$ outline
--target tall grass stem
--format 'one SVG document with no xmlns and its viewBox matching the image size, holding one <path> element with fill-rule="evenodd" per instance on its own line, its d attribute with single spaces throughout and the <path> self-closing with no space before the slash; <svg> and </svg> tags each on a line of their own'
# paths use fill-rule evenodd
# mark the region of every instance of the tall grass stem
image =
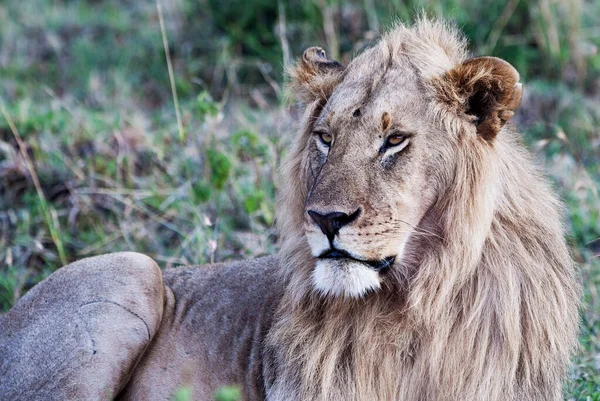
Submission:
<svg viewBox="0 0 600 401">
<path fill-rule="evenodd" d="M 183 127 L 180 110 L 177 92 L 172 65 L 169 49 L 168 41 L 164 21 L 161 4 L 160 6 L 160 0 L 156 0 L 158 14 L 163 44 L 167 64 L 170 83 L 174 105 L 175 110 L 178 129 L 180 139 L 183 143 L 185 140 L 185 133 Z"/>
</svg>

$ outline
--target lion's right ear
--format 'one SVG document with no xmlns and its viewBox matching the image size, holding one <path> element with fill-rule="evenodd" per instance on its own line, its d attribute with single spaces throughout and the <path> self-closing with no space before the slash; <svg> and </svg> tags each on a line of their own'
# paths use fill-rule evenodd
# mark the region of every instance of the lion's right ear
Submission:
<svg viewBox="0 0 600 401">
<path fill-rule="evenodd" d="M 434 82 L 441 99 L 459 112 L 470 116 L 476 126 L 478 134 L 487 141 L 493 140 L 505 124 L 513 115 L 520 103 L 522 94 L 522 86 L 519 82 L 519 75 L 516 69 L 506 61 L 493 57 L 477 57 L 458 65 Z"/>
<path fill-rule="evenodd" d="M 341 81 L 343 77 L 345 69 L 339 62 L 327 59 L 325 51 L 319 47 L 312 47 L 305 50 L 302 57 L 297 64 L 287 70 L 290 78 L 289 86 L 291 90 L 302 102 L 309 103 L 320 99 L 325 100 L 329 98 L 335 88 Z"/>
</svg>

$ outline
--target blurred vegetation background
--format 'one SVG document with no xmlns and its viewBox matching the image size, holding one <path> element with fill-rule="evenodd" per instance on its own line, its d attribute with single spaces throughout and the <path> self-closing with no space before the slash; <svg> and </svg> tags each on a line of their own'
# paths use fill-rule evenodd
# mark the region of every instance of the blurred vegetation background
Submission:
<svg viewBox="0 0 600 401">
<path fill-rule="evenodd" d="M 470 37 L 473 55 L 494 55 L 508 60 L 520 71 L 525 88 L 523 101 L 515 120 L 530 147 L 566 203 L 565 221 L 574 258 L 579 262 L 585 293 L 580 352 L 576 356 L 565 393 L 567 399 L 600 401 L 600 195 L 600 2 L 579 0 L 490 1 L 362 0 L 160 0 L 160 13 L 155 0 L 25 0 L 0 2 L 0 278 L 0 311 L 6 310 L 31 287 L 61 265 L 83 257 L 122 250 L 134 250 L 148 254 L 163 267 L 259 256 L 276 251 L 277 232 L 273 229 L 275 174 L 298 117 L 283 88 L 283 68 L 311 45 L 323 46 L 331 57 L 346 62 L 371 43 L 395 21 L 410 21 L 419 10 L 454 21 Z"/>
</svg>

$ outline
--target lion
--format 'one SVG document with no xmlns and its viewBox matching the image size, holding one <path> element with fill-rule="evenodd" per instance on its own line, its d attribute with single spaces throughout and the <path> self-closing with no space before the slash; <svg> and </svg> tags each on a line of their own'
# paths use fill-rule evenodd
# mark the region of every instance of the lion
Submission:
<svg viewBox="0 0 600 401">
<path fill-rule="evenodd" d="M 510 120 L 520 103 L 522 89 L 518 73 L 509 63 L 494 57 L 468 58 L 464 36 L 447 23 L 422 19 L 411 25 L 398 25 L 346 66 L 328 59 L 322 48 L 309 48 L 289 71 L 291 92 L 299 96 L 304 112 L 281 172 L 276 217 L 282 245 L 279 254 L 254 260 L 162 271 L 150 257 L 134 253 L 118 253 L 84 259 L 58 270 L 24 296 L 6 315 L 0 317 L 0 394 L 11 400 L 117 399 L 122 400 L 167 400 L 181 387 L 190 389 L 194 400 L 210 400 L 221 385 L 239 385 L 244 400 L 299 401 L 443 400 L 532 401 L 559 400 L 569 360 L 577 342 L 580 284 L 564 238 L 560 202 L 531 159 Z"/>
</svg>

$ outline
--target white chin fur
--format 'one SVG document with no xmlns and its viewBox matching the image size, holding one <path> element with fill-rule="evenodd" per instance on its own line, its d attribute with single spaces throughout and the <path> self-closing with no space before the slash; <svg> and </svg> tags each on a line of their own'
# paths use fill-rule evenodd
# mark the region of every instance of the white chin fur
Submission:
<svg viewBox="0 0 600 401">
<path fill-rule="evenodd" d="M 370 291 L 378 290 L 381 286 L 381 280 L 378 272 L 359 262 L 341 262 L 334 259 L 330 260 L 318 260 L 312 275 L 312 280 L 316 290 L 324 295 L 343 296 L 354 298 L 360 298 Z"/>
</svg>

